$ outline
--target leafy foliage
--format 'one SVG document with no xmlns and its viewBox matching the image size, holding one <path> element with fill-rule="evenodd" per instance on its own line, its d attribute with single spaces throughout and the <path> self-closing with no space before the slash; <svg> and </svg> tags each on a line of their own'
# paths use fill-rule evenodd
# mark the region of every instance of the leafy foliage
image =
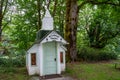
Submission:
<svg viewBox="0 0 120 80">
<path fill-rule="evenodd" d="M 108 40 L 115 37 L 119 34 L 120 30 L 120 26 L 119 21 L 115 22 L 117 21 L 114 22 L 114 19 L 111 18 L 113 17 L 109 16 L 113 14 L 108 15 L 110 14 L 107 13 L 106 15 L 104 12 L 101 11 L 97 13 L 97 17 L 95 14 L 95 17 L 91 23 L 91 24 L 87 30 L 88 37 L 90 41 L 90 46 L 93 47 L 98 48 L 102 48 L 106 46 L 104 45 L 106 45 Z"/>
<path fill-rule="evenodd" d="M 104 50 L 106 50 L 106 52 L 101 52 L 101 53 L 106 54 L 107 50 L 110 56 L 112 52 L 119 53 L 120 51 L 120 45 L 119 47 L 120 42 L 120 38 L 119 34 L 120 30 L 120 14 L 119 16 L 120 8 L 119 6 L 120 2 L 119 0 L 74 0 L 76 1 L 71 0 L 67 0 L 68 2 L 68 6 L 65 0 L 49 0 L 49 2 L 47 6 L 51 13 L 53 17 L 54 21 L 54 29 L 60 31 L 63 35 L 67 37 L 69 44 L 72 44 L 68 50 L 71 54 L 71 58 L 75 58 L 76 54 L 76 47 L 80 52 L 81 47 L 92 47 Z M 9 56 L 13 57 L 20 56 L 24 57 L 25 53 L 30 46 L 34 43 L 36 35 L 36 32 L 40 29 L 41 21 L 44 15 L 45 11 L 44 7 L 46 3 L 44 2 L 46 1 L 38 0 L 14 0 L 10 3 L 9 3 L 8 7 L 6 10 L 6 15 L 4 15 L 3 23 L 1 24 L 6 25 L 6 26 L 3 31 L 3 37 L 4 41 L 0 43 L 1 44 L 0 48 L 4 49 Z M 68 24 L 66 28 L 65 30 L 65 27 L 66 24 Z M 16 61 L 15 63 L 20 62 L 22 61 Z M 66 9 L 69 12 L 65 12 Z M 68 21 L 68 23 L 65 22 Z M 77 42 L 76 40 L 77 37 Z"/>
<path fill-rule="evenodd" d="M 110 6 L 98 6 L 94 5 L 96 6 L 88 6 L 92 8 L 90 9 L 89 10 L 87 5 L 84 10 L 80 12 L 82 13 L 79 15 L 81 15 L 80 19 L 81 17 L 80 21 L 84 22 L 82 23 L 80 23 L 80 27 L 78 27 L 78 29 L 82 29 L 83 33 L 85 29 L 86 31 L 87 32 L 83 34 L 88 37 L 85 38 L 89 40 L 89 42 L 88 43 L 90 47 L 99 48 L 103 48 L 108 44 L 110 43 L 108 42 L 109 40 L 118 36 L 120 31 L 120 25 L 119 18 L 115 16 L 119 14 L 119 12 L 118 14 L 119 9 L 115 7 L 116 8 L 114 8 Z M 113 11 L 116 9 L 117 9 L 117 11 Z"/>
<path fill-rule="evenodd" d="M 23 67 L 25 64 L 25 58 L 19 57 L 20 58 L 16 57 L 18 58 L 13 57 L 15 58 L 11 58 L 7 57 L 9 58 L 0 58 L 0 67 Z"/>
<path fill-rule="evenodd" d="M 112 60 L 117 59 L 117 54 L 113 52 L 109 52 L 104 50 L 100 50 L 91 48 L 84 47 L 78 50 L 78 54 L 77 57 L 78 55 L 78 60 L 87 61 L 97 61 L 108 60 Z"/>
</svg>

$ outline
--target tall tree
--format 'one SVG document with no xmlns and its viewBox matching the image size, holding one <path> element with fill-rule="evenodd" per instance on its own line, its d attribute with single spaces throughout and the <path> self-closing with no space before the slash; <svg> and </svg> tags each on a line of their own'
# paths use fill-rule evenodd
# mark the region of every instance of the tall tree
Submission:
<svg viewBox="0 0 120 80">
<path fill-rule="evenodd" d="M 85 4 L 100 5 L 106 4 L 114 6 L 120 6 L 120 1 L 119 0 L 115 1 L 109 0 L 111 1 L 105 0 L 66 0 L 66 18 L 65 33 L 65 39 L 68 41 L 69 45 L 67 47 L 68 51 L 67 54 L 70 60 L 74 61 L 76 58 L 76 53 L 77 55 L 76 48 L 76 39 L 77 29 L 78 15 L 79 11 Z M 79 2 L 79 6 L 78 4 Z"/>
<path fill-rule="evenodd" d="M 116 36 L 120 34 L 120 25 L 119 18 L 117 19 L 116 17 L 114 20 L 113 16 L 114 16 L 109 9 L 109 13 L 108 11 L 106 15 L 105 11 L 102 12 L 100 9 L 100 12 L 96 14 L 96 17 L 95 15 L 93 20 L 91 20 L 91 24 L 89 25 L 87 25 L 86 30 L 88 35 L 90 47 L 99 48 L 100 48 L 100 49 L 105 47 L 108 43 L 108 39 L 109 40 L 116 37 Z"/>
<path fill-rule="evenodd" d="M 34 41 L 36 36 L 36 32 L 37 32 L 39 28 L 37 27 L 39 27 L 38 24 L 38 17 L 39 19 L 38 14 L 38 6 L 37 1 L 33 0 L 30 1 L 26 0 L 21 1 L 23 0 L 16 0 L 16 5 L 17 11 L 13 18 L 14 18 L 12 22 L 12 26 L 13 28 L 10 32 L 13 34 L 9 35 L 13 38 L 12 39 L 17 46 L 18 50 L 27 50 L 29 47 Z"/>
<path fill-rule="evenodd" d="M 42 5 L 42 0 L 37 0 L 37 5 L 38 17 L 38 30 L 41 29 L 42 22 L 41 21 L 41 11 L 42 7 L 41 3 Z"/>
<path fill-rule="evenodd" d="M 68 53 L 67 51 L 68 55 L 67 53 L 68 57 L 69 58 L 73 60 L 71 61 L 74 61 L 76 57 L 76 36 L 77 28 L 78 14 L 78 9 L 77 0 L 67 0 L 66 3 L 66 19 L 65 34 L 65 39 L 70 43 L 67 45 Z"/>
<path fill-rule="evenodd" d="M 2 23 L 4 16 L 5 16 L 8 4 L 8 0 L 0 0 L 0 42 L 2 39 L 2 32 L 5 26 L 2 25 Z"/>
</svg>

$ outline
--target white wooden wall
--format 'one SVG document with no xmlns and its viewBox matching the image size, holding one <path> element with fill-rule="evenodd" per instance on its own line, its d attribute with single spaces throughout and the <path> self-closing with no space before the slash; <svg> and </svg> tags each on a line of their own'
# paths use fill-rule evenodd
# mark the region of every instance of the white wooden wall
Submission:
<svg viewBox="0 0 120 80">
<path fill-rule="evenodd" d="M 38 54 L 39 56 L 38 51 L 38 44 L 36 44 L 32 46 L 28 51 L 27 57 L 28 55 L 27 60 L 28 60 L 27 63 L 28 66 L 27 67 L 29 76 L 30 75 L 39 74 L 40 73 L 39 70 L 39 65 Z M 36 53 L 36 62 L 37 60 L 36 65 L 31 65 L 31 53 Z"/>
</svg>

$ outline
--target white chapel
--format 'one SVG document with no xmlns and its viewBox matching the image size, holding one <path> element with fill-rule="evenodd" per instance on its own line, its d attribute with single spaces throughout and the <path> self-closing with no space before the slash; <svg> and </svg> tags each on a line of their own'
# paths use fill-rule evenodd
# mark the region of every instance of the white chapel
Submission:
<svg viewBox="0 0 120 80">
<path fill-rule="evenodd" d="M 66 66 L 65 61 L 65 54 L 66 50 L 65 46 L 67 43 L 65 39 L 59 34 L 60 33 L 54 30 L 53 19 L 48 9 L 46 9 L 45 15 L 43 19 L 42 20 L 42 27 L 37 33 L 36 39 L 34 44 L 29 48 L 26 54 L 26 65 L 28 72 L 29 75 L 33 75 L 37 74 L 41 76 L 56 74 L 61 74 L 62 71 L 65 71 Z"/>
</svg>

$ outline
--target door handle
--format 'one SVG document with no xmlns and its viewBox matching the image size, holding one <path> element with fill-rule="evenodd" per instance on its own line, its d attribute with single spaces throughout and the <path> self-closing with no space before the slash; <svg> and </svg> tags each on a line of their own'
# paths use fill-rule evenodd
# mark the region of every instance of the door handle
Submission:
<svg viewBox="0 0 120 80">
<path fill-rule="evenodd" d="M 54 58 L 54 61 L 56 61 L 56 58 Z"/>
</svg>

